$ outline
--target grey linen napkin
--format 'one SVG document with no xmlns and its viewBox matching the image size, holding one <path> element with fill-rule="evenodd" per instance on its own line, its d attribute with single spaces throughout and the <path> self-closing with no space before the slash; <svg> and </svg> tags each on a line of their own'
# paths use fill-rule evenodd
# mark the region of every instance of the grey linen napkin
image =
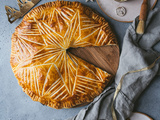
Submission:
<svg viewBox="0 0 160 120">
<path fill-rule="evenodd" d="M 156 9 L 154 10 L 149 12 L 149 13 L 146 24 L 145 34 L 143 35 L 137 35 L 135 31 L 138 22 L 138 18 L 130 25 L 126 32 L 123 42 L 122 52 L 120 56 L 120 61 L 118 70 L 115 78 L 115 82 L 111 86 L 106 88 L 99 96 L 95 98 L 93 102 L 89 104 L 86 108 L 83 109 L 74 117 L 70 120 L 112 120 L 111 105 L 115 91 L 115 89 L 119 83 L 122 76 L 129 71 L 132 71 L 141 69 L 146 67 L 150 65 L 159 57 L 160 53 L 154 50 L 153 48 L 160 40 L 160 9 Z M 159 70 L 159 63 L 157 63 L 153 68 L 148 70 L 134 73 L 128 74 L 124 77 L 122 87 L 116 98 L 114 102 L 114 106 L 116 114 L 118 120 L 124 120 L 128 118 L 131 114 L 133 110 L 135 101 L 136 101 L 144 89 L 149 85 L 151 81 L 157 74 Z"/>
</svg>

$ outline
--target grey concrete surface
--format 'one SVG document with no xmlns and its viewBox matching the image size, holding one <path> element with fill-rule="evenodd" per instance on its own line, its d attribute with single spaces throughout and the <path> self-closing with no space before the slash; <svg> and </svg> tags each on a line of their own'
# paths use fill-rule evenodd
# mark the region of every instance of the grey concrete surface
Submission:
<svg viewBox="0 0 160 120">
<path fill-rule="evenodd" d="M 7 20 L 5 9 L 4 10 L 5 5 L 8 5 L 13 7 L 18 8 L 18 6 L 16 0 L 1 0 L 0 3 L 0 120 L 64 120 L 68 118 L 69 117 L 76 115 L 80 110 L 86 106 L 82 107 L 68 109 L 64 109 L 58 110 L 48 107 L 42 105 L 38 102 L 33 101 L 23 92 L 21 88 L 18 84 L 16 79 L 11 69 L 10 63 L 11 41 L 11 36 L 14 31 L 15 27 L 23 20 L 21 19 L 18 20 L 12 24 L 10 24 Z M 135 111 L 137 111 L 142 112 L 147 114 L 156 120 L 160 120 L 160 77 L 157 76 L 149 86 L 142 94 L 141 96 L 136 103 L 134 112 Z M 109 22 L 117 36 L 119 44 L 120 44 L 120 48 L 122 47 L 123 39 L 126 30 L 130 24 L 131 23 L 121 23 L 113 20 L 106 16 L 100 9 L 96 2 L 91 2 L 85 3 L 85 0 L 77 0 L 98 11 L 101 15 L 105 17 L 108 22 Z M 41 0 L 40 4 L 35 5 L 37 6 L 46 2 L 53 1 L 55 0 Z M 156 7 L 160 7 L 160 1 L 158 0 Z M 155 47 L 158 49 L 160 45 L 159 45 Z M 69 0 L 72 1 L 74 0 Z"/>
</svg>

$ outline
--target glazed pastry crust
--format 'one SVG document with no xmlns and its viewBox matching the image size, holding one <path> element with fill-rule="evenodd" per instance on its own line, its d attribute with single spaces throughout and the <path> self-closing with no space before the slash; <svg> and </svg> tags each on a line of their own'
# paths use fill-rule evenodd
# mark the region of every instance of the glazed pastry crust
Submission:
<svg viewBox="0 0 160 120">
<path fill-rule="evenodd" d="M 22 86 L 24 92 L 30 96 L 32 100 L 41 102 L 43 104 L 57 109 L 64 108 L 70 108 L 79 105 L 91 102 L 94 98 L 100 94 L 109 83 L 112 79 L 112 75 L 100 69 L 73 55 L 67 51 L 70 47 L 75 48 L 79 47 L 98 46 L 113 45 L 117 45 L 117 41 L 113 33 L 108 24 L 103 17 L 101 17 L 90 8 L 85 6 L 78 2 L 58 1 L 47 3 L 35 8 L 25 16 L 19 26 L 15 29 L 15 33 L 13 33 L 12 38 L 11 57 L 10 61 L 14 74 L 17 79 L 20 86 Z"/>
</svg>

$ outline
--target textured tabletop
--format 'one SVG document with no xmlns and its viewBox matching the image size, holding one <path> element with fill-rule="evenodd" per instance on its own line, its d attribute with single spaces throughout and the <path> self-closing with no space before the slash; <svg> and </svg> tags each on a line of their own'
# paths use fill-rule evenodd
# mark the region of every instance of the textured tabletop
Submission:
<svg viewBox="0 0 160 120">
<path fill-rule="evenodd" d="M 0 120 L 64 120 L 77 114 L 81 109 L 85 107 L 86 106 L 82 107 L 67 109 L 62 109 L 58 110 L 48 107 L 44 106 L 38 102 L 35 102 L 30 99 L 30 97 L 25 94 L 22 90 L 13 74 L 10 64 L 11 41 L 11 37 L 13 32 L 16 27 L 22 20 L 22 19 L 17 20 L 17 21 L 12 24 L 8 22 L 5 9 L 4 10 L 5 5 L 8 5 L 13 7 L 18 8 L 18 6 L 16 0 L 1 0 L 0 3 L 0 58 Z M 139 99 L 136 103 L 134 111 L 137 111 L 142 112 L 147 114 L 156 120 L 159 120 L 160 116 L 160 93 L 159 95 L 160 87 L 160 77 L 157 76 L 149 86 L 142 94 Z M 86 4 L 85 0 L 77 0 L 96 10 L 103 16 L 104 16 L 111 26 L 115 33 L 118 39 L 119 45 L 120 43 L 120 48 L 122 48 L 123 39 L 126 30 L 131 23 L 121 23 L 113 20 L 108 17 L 103 13 L 99 7 L 96 2 L 87 2 Z M 47 2 L 53 1 L 55 0 L 41 0 L 36 6 L 40 5 Z M 160 7 L 160 1 L 158 0 L 156 7 Z M 160 47 L 160 43 L 159 45 L 154 47 L 158 49 Z M 75 0 L 71 0 L 69 1 L 73 1 Z"/>
</svg>

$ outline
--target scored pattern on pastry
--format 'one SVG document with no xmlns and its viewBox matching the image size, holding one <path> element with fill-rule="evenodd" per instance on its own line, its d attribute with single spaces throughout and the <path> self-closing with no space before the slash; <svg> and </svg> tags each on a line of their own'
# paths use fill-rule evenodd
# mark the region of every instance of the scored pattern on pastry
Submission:
<svg viewBox="0 0 160 120">
<path fill-rule="evenodd" d="M 99 22 L 100 17 L 92 11 L 92 17 L 88 17 L 87 13 L 87 9 L 78 2 L 61 2 L 59 1 L 45 4 L 36 8 L 26 15 L 23 20 L 21 24 L 17 27 L 15 32 L 12 37 L 12 42 L 11 65 L 14 73 L 19 83 L 23 88 L 24 91 L 34 100 L 55 108 L 69 108 L 81 104 L 92 101 L 94 97 L 100 94 L 105 86 L 107 85 L 111 78 L 110 74 L 96 67 L 73 55 L 66 50 L 71 47 L 75 48 L 79 47 L 98 46 L 116 44 L 116 40 L 112 32 L 109 27 L 107 22 Z"/>
</svg>

